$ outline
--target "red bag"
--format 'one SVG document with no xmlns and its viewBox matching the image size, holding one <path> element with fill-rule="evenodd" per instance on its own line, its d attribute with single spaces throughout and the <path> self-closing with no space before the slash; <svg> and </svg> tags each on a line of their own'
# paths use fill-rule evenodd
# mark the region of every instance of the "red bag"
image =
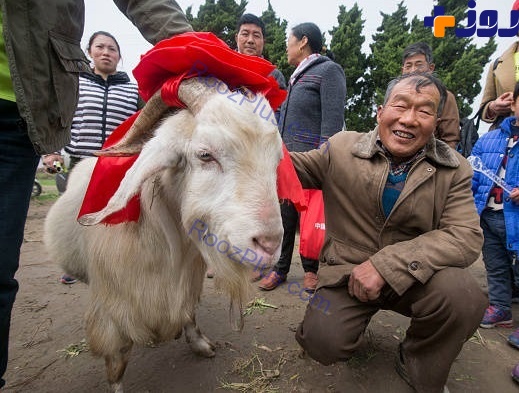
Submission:
<svg viewBox="0 0 519 393">
<path fill-rule="evenodd" d="M 300 213 L 300 255 L 315 260 L 319 259 L 319 254 L 324 243 L 325 231 L 325 225 L 324 204 L 321 190 L 313 189 L 305 189 L 304 192 L 307 196 L 307 209 Z"/>
</svg>

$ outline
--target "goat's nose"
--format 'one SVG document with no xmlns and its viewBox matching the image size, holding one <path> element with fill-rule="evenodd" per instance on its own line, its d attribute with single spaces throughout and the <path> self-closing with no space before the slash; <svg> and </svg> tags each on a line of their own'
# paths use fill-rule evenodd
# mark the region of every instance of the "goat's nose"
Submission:
<svg viewBox="0 0 519 393">
<path fill-rule="evenodd" d="M 259 236 L 254 238 L 254 242 L 258 244 L 264 251 L 270 255 L 273 255 L 281 244 L 281 238 L 283 237 L 277 236 Z"/>
</svg>

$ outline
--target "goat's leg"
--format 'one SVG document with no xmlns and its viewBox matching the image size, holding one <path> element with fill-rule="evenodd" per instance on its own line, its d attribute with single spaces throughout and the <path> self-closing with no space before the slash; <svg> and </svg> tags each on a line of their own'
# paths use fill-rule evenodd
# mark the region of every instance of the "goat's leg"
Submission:
<svg viewBox="0 0 519 393">
<path fill-rule="evenodd" d="M 186 340 L 190 347 L 192 351 L 199 355 L 206 357 L 211 357 L 215 356 L 215 351 L 216 346 L 204 335 L 200 331 L 193 318 L 193 320 L 184 325 L 184 329 Z"/>
<path fill-rule="evenodd" d="M 118 352 L 114 355 L 105 355 L 105 361 L 107 376 L 108 381 L 114 393 L 123 393 L 123 386 L 121 380 L 127 366 L 132 346 L 131 343 L 127 345 L 120 348 Z"/>
<path fill-rule="evenodd" d="M 100 302 L 92 301 L 86 314 L 86 331 L 90 349 L 93 354 L 104 358 L 107 378 L 108 382 L 111 387 L 113 392 L 122 393 L 123 389 L 121 381 L 128 362 L 133 343 L 128 337 L 123 335 L 111 318 L 109 313 L 105 311 Z"/>
</svg>

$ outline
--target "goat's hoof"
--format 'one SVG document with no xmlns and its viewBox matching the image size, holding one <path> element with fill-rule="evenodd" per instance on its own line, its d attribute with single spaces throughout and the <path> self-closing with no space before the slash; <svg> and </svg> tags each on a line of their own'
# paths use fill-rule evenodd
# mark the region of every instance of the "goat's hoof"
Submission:
<svg viewBox="0 0 519 393">
<path fill-rule="evenodd" d="M 189 342 L 190 347 L 193 352 L 201 356 L 206 357 L 215 357 L 215 351 L 216 347 L 208 338 L 203 335 L 201 335 L 198 339 L 193 341 Z"/>
<path fill-rule="evenodd" d="M 111 388 L 113 393 L 123 393 L 123 386 L 121 382 L 117 382 L 119 383 L 113 383 L 111 384 Z"/>
</svg>

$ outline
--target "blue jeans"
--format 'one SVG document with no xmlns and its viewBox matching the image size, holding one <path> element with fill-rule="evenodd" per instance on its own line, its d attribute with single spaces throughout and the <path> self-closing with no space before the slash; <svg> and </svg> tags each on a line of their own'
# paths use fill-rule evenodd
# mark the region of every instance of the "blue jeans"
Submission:
<svg viewBox="0 0 519 393">
<path fill-rule="evenodd" d="M 482 212 L 480 221 L 484 236 L 484 242 L 482 252 L 487 274 L 489 303 L 505 310 L 511 310 L 512 286 L 512 279 L 513 281 L 512 268 L 513 255 L 507 248 L 505 223 L 503 211 L 494 211 L 486 209 Z"/>
<path fill-rule="evenodd" d="M 0 388 L 5 384 L 3 377 L 7 367 L 10 322 L 12 309 L 18 289 L 18 283 L 14 277 L 19 265 L 20 248 L 23 240 L 24 229 L 35 173 L 39 159 L 29 139 L 25 122 L 21 119 L 15 104 L 4 100 L 0 100 Z"/>
</svg>

